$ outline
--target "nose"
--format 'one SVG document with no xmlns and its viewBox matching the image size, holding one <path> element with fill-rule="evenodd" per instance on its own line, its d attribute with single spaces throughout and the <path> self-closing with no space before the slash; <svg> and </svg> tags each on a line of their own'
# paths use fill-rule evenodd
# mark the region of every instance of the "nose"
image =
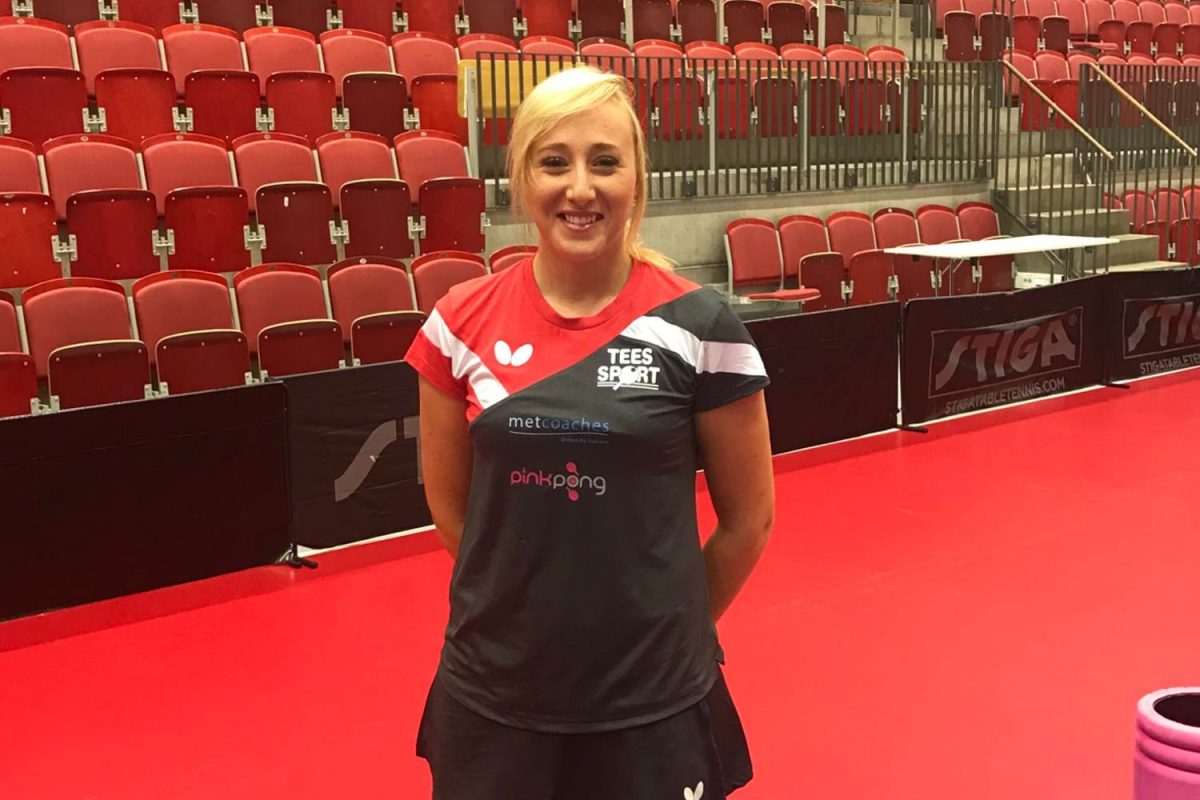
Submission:
<svg viewBox="0 0 1200 800">
<path fill-rule="evenodd" d="M 580 164 L 571 171 L 567 191 L 567 198 L 570 202 L 580 205 L 588 204 L 594 197 L 595 193 L 592 178 L 586 164 Z"/>
</svg>

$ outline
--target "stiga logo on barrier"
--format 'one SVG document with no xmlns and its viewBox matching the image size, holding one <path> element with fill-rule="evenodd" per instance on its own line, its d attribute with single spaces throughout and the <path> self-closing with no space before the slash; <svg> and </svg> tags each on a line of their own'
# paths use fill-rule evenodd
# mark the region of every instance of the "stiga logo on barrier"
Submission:
<svg viewBox="0 0 1200 800">
<path fill-rule="evenodd" d="M 1123 356 L 1126 360 L 1148 359 L 1139 368 L 1143 375 L 1200 364 L 1200 354 L 1185 351 L 1200 351 L 1200 294 L 1163 298 L 1131 298 L 1124 301 Z"/>
<path fill-rule="evenodd" d="M 1015 383 L 1080 367 L 1082 354 L 1083 306 L 1055 314 L 982 328 L 933 331 L 928 395 L 933 398 Z"/>
</svg>

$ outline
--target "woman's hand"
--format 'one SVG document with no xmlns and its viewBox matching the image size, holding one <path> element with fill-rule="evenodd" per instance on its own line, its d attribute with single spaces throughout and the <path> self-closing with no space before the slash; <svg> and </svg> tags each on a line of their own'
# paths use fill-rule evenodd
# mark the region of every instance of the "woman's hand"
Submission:
<svg viewBox="0 0 1200 800">
<path fill-rule="evenodd" d="M 446 395 L 422 377 L 419 384 L 420 398 L 420 436 L 422 468 L 426 497 L 439 537 L 453 558 L 457 558 L 466 515 L 472 468 L 472 450 L 466 413 L 466 403 Z"/>
<path fill-rule="evenodd" d="M 754 568 L 768 541 L 774 517 L 774 482 L 764 393 L 760 391 L 745 398 L 696 415 L 696 426 L 709 492 L 718 520 L 718 527 L 704 547 L 711 610 L 714 622 L 726 611 Z"/>
</svg>

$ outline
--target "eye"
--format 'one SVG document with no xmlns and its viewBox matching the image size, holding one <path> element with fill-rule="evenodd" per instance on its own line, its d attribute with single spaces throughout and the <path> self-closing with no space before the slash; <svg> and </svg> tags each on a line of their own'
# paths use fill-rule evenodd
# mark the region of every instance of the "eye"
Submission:
<svg viewBox="0 0 1200 800">
<path fill-rule="evenodd" d="M 618 157 L 610 155 L 607 155 L 596 158 L 595 165 L 603 169 L 614 169 L 620 166 L 620 160 Z"/>
<path fill-rule="evenodd" d="M 554 155 L 550 155 L 542 158 L 539 163 L 542 168 L 550 170 L 557 170 L 567 168 L 567 160 L 561 156 Z"/>
</svg>

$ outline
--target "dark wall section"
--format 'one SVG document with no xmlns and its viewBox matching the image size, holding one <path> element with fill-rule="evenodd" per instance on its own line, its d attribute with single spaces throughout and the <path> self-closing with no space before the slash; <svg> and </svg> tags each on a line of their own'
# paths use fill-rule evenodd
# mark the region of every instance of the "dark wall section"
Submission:
<svg viewBox="0 0 1200 800">
<path fill-rule="evenodd" d="M 281 385 L 259 385 L 223 391 L 106 406 L 0 421 L 0 619 L 123 595 L 272 563 L 290 547 L 287 526 L 285 391 Z"/>
</svg>

